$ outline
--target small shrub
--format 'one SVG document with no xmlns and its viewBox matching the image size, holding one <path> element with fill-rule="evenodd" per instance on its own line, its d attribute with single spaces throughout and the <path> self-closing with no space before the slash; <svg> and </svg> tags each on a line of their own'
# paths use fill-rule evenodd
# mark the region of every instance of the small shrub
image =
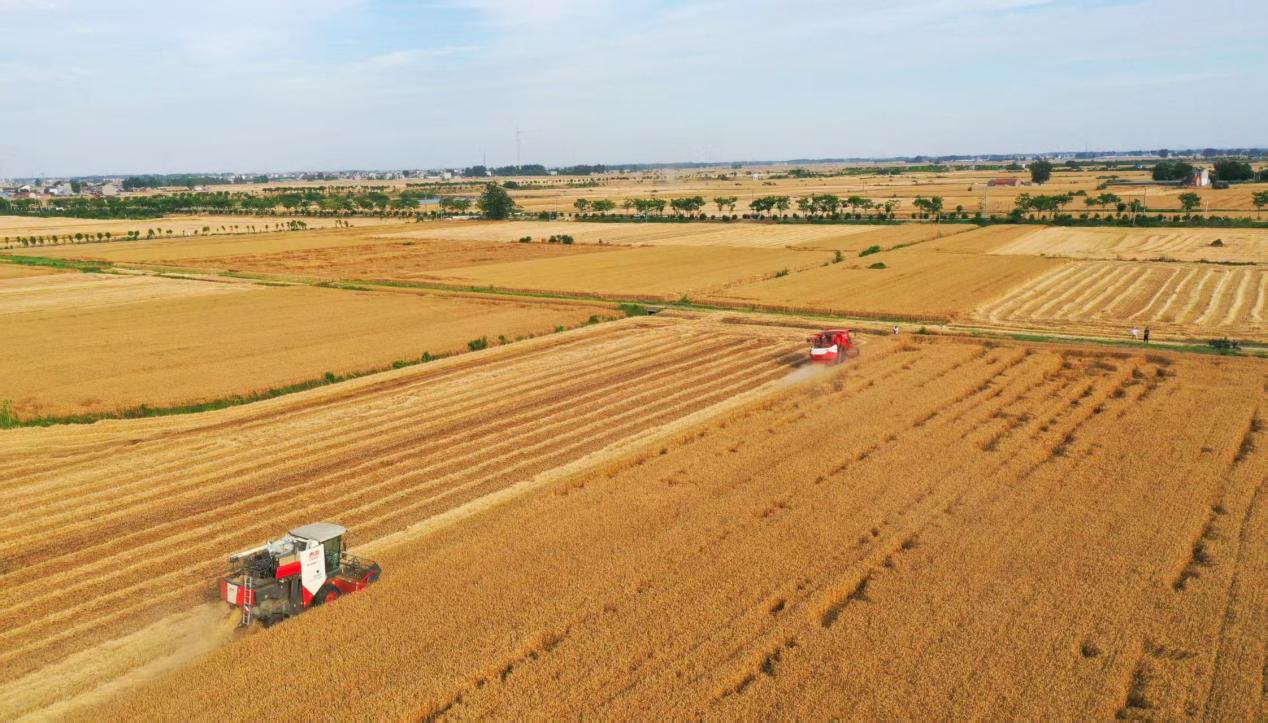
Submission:
<svg viewBox="0 0 1268 723">
<path fill-rule="evenodd" d="M 488 338 L 483 336 L 482 337 L 469 341 L 467 345 L 470 351 L 477 351 L 485 349 L 488 347 Z"/>
<path fill-rule="evenodd" d="M 510 340 L 504 335 L 499 335 L 498 340 L 500 345 L 504 345 L 510 343 Z"/>
<path fill-rule="evenodd" d="M 623 303 L 619 305 L 619 309 L 628 317 L 650 315 L 648 311 L 644 305 L 635 303 Z"/>
<path fill-rule="evenodd" d="M 392 364 L 393 369 L 399 369 L 403 368 L 409 364 L 409 362 L 405 360 L 395 360 Z"/>
<path fill-rule="evenodd" d="M 557 325 L 555 328 L 555 332 L 558 333 L 564 332 L 566 329 L 566 327 L 562 325 Z"/>
<path fill-rule="evenodd" d="M 838 249 L 834 253 L 834 255 L 832 263 L 841 263 L 845 259 L 844 255 L 842 251 Z"/>
<path fill-rule="evenodd" d="M 859 253 L 859 257 L 863 257 L 877 253 L 883 249 L 878 245 L 873 245 L 863 250 Z"/>
<path fill-rule="evenodd" d="M 338 377 L 332 372 L 328 371 L 324 375 L 324 380 L 328 383 L 332 384 L 338 381 Z"/>
<path fill-rule="evenodd" d="M 790 274 L 790 270 L 786 268 L 780 271 L 776 272 L 774 276 L 776 278 L 786 277 Z"/>
<path fill-rule="evenodd" d="M 435 358 L 428 352 L 424 352 L 420 358 L 420 362 L 426 363 L 431 361 Z"/>
<path fill-rule="evenodd" d="M 1215 247 L 1222 247 L 1226 244 L 1221 239 L 1218 238 L 1211 242 L 1210 246 Z"/>
<path fill-rule="evenodd" d="M 0 429 L 18 427 L 20 422 L 16 414 L 13 410 L 11 400 L 4 400 L 0 402 Z"/>
<path fill-rule="evenodd" d="M 887 265 L 883 262 L 876 262 L 868 266 L 869 269 L 886 269 Z"/>
<path fill-rule="evenodd" d="M 519 243 L 531 243 L 532 241 L 532 237 L 530 236 L 524 236 L 519 239 Z"/>
<path fill-rule="evenodd" d="M 930 333 L 926 326 L 921 326 L 916 332 L 916 334 L 925 335 L 931 334 Z"/>
<path fill-rule="evenodd" d="M 591 325 L 600 323 L 603 320 L 597 315 L 591 315 L 587 321 L 587 325 Z"/>
</svg>

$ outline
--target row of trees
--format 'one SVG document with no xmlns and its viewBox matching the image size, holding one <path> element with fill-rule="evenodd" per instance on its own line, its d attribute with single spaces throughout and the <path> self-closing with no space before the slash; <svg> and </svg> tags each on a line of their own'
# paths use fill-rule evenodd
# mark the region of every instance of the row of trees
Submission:
<svg viewBox="0 0 1268 723">
<path fill-rule="evenodd" d="M 759 217 L 773 213 L 786 214 L 795 206 L 800 213 L 813 217 L 835 217 L 848 208 L 853 212 L 878 210 L 890 215 L 900 202 L 893 198 L 880 203 L 861 196 L 849 196 L 844 198 L 831 194 L 815 194 L 795 199 L 791 196 L 781 195 L 764 196 L 752 199 L 748 204 L 749 209 Z M 681 215 L 695 215 L 712 202 L 719 214 L 733 213 L 739 200 L 737 196 L 717 196 L 709 203 L 701 196 L 668 199 L 662 198 L 627 198 L 619 205 L 627 211 L 643 215 L 655 214 L 660 216 L 668 208 Z M 573 204 L 579 213 L 606 213 L 615 209 L 618 205 L 609 199 L 577 199 Z M 940 197 L 937 208 L 941 207 Z"/>
<path fill-rule="evenodd" d="M 1255 180 L 1257 174 L 1248 162 L 1229 159 L 1213 162 L 1213 179 L 1217 181 L 1234 182 Z M 1173 181 L 1187 179 L 1197 170 L 1192 164 L 1177 160 L 1159 161 L 1154 165 L 1151 172 L 1154 181 Z M 1260 171 L 1258 175 L 1260 180 L 1268 182 L 1268 167 Z"/>
</svg>

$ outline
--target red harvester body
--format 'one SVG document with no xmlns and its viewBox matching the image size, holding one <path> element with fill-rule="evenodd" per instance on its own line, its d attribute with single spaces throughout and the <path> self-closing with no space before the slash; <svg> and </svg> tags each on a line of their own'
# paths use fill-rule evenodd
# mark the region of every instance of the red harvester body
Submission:
<svg viewBox="0 0 1268 723">
<path fill-rule="evenodd" d="M 257 619 L 266 627 L 316 606 L 335 600 L 341 595 L 362 590 L 380 577 L 381 569 L 377 563 L 356 558 L 345 551 L 346 528 L 332 523 L 315 523 L 296 528 L 281 538 L 231 556 L 232 572 L 220 580 L 220 598 L 242 610 L 242 625 Z"/>
<path fill-rule="evenodd" d="M 843 362 L 845 358 L 857 356 L 859 350 L 854 345 L 851 331 L 847 329 L 829 329 L 807 338 L 812 345 L 810 351 L 810 360 L 815 363 L 836 364 Z"/>
</svg>

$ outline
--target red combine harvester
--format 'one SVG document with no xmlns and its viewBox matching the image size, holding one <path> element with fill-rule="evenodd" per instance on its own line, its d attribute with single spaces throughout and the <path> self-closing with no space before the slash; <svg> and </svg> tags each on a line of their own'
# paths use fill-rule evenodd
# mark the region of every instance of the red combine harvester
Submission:
<svg viewBox="0 0 1268 723">
<path fill-rule="evenodd" d="M 841 363 L 848 357 L 854 357 L 858 355 L 858 349 L 854 346 L 851 331 L 847 329 L 828 329 L 808 338 L 812 345 L 810 352 L 810 358 L 811 362 L 837 364 Z"/>
<path fill-rule="evenodd" d="M 235 554 L 228 559 L 234 570 L 220 581 L 220 599 L 242 609 L 242 625 L 258 620 L 266 627 L 311 608 L 337 599 L 340 595 L 358 591 L 378 580 L 382 570 L 377 563 L 362 560 L 346 553 L 345 536 L 347 528 L 331 523 L 314 523 L 295 528 L 281 538 Z"/>
</svg>

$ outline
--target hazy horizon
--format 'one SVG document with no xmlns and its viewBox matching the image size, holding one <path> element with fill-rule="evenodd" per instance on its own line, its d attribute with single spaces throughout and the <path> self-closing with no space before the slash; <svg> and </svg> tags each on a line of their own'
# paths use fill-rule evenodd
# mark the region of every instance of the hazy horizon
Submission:
<svg viewBox="0 0 1268 723">
<path fill-rule="evenodd" d="M 1258 29 L 1268 26 L 1268 5 L 1225 1 L 1196 6 L 1175 1 L 944 0 L 762 3 L 466 0 L 279 0 L 264 4 L 227 0 L 208 7 L 146 1 L 112 6 L 75 0 L 0 1 L 0 177 L 236 171 L 270 172 L 418 168 L 514 164 L 519 130 L 522 162 L 548 165 L 689 162 L 1174 148 L 1263 146 L 1268 98 L 1246 90 L 1261 85 L 1268 58 Z"/>
</svg>

